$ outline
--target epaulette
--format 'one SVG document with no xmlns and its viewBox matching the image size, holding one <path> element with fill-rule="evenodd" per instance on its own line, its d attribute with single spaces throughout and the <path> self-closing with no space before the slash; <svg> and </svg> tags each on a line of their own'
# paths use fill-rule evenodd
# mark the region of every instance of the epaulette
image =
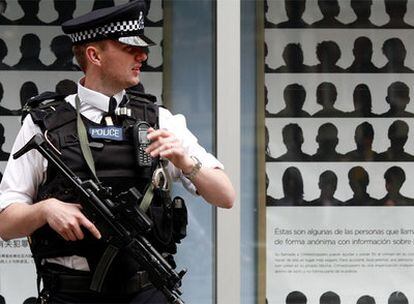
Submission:
<svg viewBox="0 0 414 304">
<path fill-rule="evenodd" d="M 28 99 L 22 109 L 22 113 L 21 122 L 23 123 L 24 118 L 32 111 L 39 108 L 41 109 L 49 107 L 54 107 L 52 106 L 61 103 L 68 95 L 56 93 L 56 92 L 47 91 L 35 96 L 34 96 Z"/>
</svg>

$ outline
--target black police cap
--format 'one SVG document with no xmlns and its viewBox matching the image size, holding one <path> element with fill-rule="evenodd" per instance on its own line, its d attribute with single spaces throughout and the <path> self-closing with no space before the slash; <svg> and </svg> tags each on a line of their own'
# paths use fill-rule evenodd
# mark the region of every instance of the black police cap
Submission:
<svg viewBox="0 0 414 304">
<path fill-rule="evenodd" d="M 67 21 L 62 24 L 62 29 L 64 33 L 69 35 L 72 40 L 73 44 L 81 44 L 89 42 L 109 39 L 116 40 L 122 43 L 135 46 L 144 47 L 150 46 L 155 44 L 153 41 L 144 35 L 144 17 L 147 11 L 145 2 L 142 0 L 134 0 L 134 1 L 121 5 L 95 10 L 76 18 Z"/>
</svg>

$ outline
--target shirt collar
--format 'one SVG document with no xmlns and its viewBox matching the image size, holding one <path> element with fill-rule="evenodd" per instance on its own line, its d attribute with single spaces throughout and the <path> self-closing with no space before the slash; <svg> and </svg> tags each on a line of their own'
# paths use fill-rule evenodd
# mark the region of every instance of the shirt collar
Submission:
<svg viewBox="0 0 414 304">
<path fill-rule="evenodd" d="M 83 82 L 84 78 L 81 78 L 78 83 L 78 95 L 82 105 L 87 104 L 100 110 L 107 113 L 109 107 L 109 103 L 110 97 L 107 96 L 99 92 L 95 91 L 83 86 Z M 116 99 L 118 106 L 121 101 L 125 93 L 125 90 L 123 90 L 112 96 Z"/>
</svg>

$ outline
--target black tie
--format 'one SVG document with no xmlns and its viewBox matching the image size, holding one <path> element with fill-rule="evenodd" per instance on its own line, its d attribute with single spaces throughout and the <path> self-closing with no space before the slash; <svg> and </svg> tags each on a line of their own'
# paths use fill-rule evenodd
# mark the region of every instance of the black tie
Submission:
<svg viewBox="0 0 414 304">
<path fill-rule="evenodd" d="M 108 108 L 108 115 L 114 117 L 115 115 L 115 110 L 117 106 L 117 102 L 115 98 L 114 97 L 110 97 Z"/>
</svg>

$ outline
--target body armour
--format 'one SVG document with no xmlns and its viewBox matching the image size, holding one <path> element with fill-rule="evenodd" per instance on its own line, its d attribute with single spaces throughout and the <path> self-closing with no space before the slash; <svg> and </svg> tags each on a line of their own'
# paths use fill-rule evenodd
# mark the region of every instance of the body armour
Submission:
<svg viewBox="0 0 414 304">
<path fill-rule="evenodd" d="M 152 174 L 157 164 L 144 168 L 138 166 L 133 145 L 132 132 L 132 127 L 136 121 L 147 121 L 152 127 L 157 128 L 158 122 L 158 107 L 150 100 L 151 95 L 137 94 L 127 94 L 129 101 L 123 106 L 131 110 L 131 116 L 118 118 L 117 125 L 122 126 L 124 140 L 92 139 L 88 131 L 88 139 L 95 164 L 96 173 L 103 186 L 110 187 L 115 195 L 134 186 L 143 194 L 151 182 Z M 62 160 L 68 165 L 71 170 L 83 180 L 91 178 L 91 174 L 82 154 L 76 130 L 77 111 L 67 102 L 63 100 L 59 101 L 55 100 L 30 109 L 30 113 L 35 124 L 39 126 L 53 145 L 60 151 Z M 30 238 L 31 248 L 36 264 L 40 265 L 42 259 L 47 258 L 78 255 L 87 259 L 91 272 L 93 272 L 106 247 L 105 243 L 92 237 L 88 231 L 84 230 L 85 238 L 79 241 L 66 241 L 49 226 L 45 225 L 34 232 Z M 152 203 L 147 213 L 154 223 L 154 229 L 147 237 L 152 244 L 159 252 L 172 254 L 176 253 L 177 234 L 173 232 L 177 224 L 174 220 L 174 214 L 169 193 L 162 190 L 155 190 Z M 79 203 L 80 200 L 75 191 L 68 186 L 64 178 L 52 166 L 48 166 L 46 181 L 38 190 L 36 202 L 52 197 L 68 203 Z M 140 269 L 138 263 L 127 256 L 121 250 L 113 262 L 109 275 L 109 284 L 120 284 Z M 81 116 L 87 130 L 101 126 Z"/>
</svg>

